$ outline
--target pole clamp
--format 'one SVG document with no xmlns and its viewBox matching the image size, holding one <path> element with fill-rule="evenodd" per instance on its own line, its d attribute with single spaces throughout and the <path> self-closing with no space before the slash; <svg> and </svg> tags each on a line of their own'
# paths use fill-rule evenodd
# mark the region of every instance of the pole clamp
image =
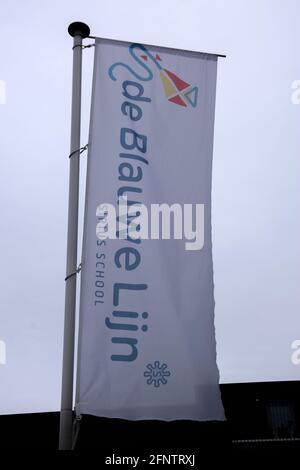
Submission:
<svg viewBox="0 0 300 470">
<path fill-rule="evenodd" d="M 80 263 L 76 270 L 68 275 L 66 276 L 65 281 L 66 281 L 72 277 L 76 275 L 81 271 L 82 267 L 82 263 Z"/>
<path fill-rule="evenodd" d="M 95 43 L 92 43 L 87 45 L 79 44 L 75 45 L 72 47 L 73 51 L 76 47 L 81 47 L 82 50 L 87 48 L 94 47 L 95 45 Z"/>
<path fill-rule="evenodd" d="M 80 155 L 85 151 L 87 150 L 88 146 L 88 144 L 86 144 L 86 145 L 72 152 L 69 156 L 70 159 L 73 155 L 74 155 L 79 152 L 79 156 Z"/>
</svg>

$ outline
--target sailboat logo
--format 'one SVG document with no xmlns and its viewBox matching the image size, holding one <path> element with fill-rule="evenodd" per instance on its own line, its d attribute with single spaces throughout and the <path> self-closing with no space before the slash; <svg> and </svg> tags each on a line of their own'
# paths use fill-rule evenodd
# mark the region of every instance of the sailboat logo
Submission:
<svg viewBox="0 0 300 470">
<path fill-rule="evenodd" d="M 108 72 L 111 79 L 116 80 L 117 79 L 114 74 L 115 67 L 122 66 L 129 70 L 137 79 L 144 81 L 152 80 L 153 76 L 152 69 L 148 66 L 154 64 L 156 70 L 158 70 L 163 87 L 164 92 L 168 101 L 183 107 L 192 106 L 194 109 L 197 105 L 198 99 L 198 87 L 192 85 L 175 74 L 162 66 L 162 57 L 157 52 L 154 56 L 144 45 L 138 44 L 131 44 L 129 48 L 129 52 L 134 59 L 143 69 L 147 71 L 147 76 L 140 75 L 132 68 L 129 65 L 122 62 L 116 62 L 110 67 Z M 135 51 L 136 49 L 140 49 L 141 52 L 138 56 Z"/>
<path fill-rule="evenodd" d="M 166 96 L 169 101 L 178 105 L 186 107 L 189 105 L 196 108 L 198 96 L 198 87 L 192 86 L 188 83 L 180 78 L 175 74 L 167 69 L 162 67 L 159 62 L 163 61 L 162 60 L 159 54 L 155 54 L 155 62 L 157 66 L 160 71 L 160 78 L 161 78 L 164 90 Z M 141 57 L 143 60 L 148 61 L 148 56 L 143 54 Z"/>
</svg>

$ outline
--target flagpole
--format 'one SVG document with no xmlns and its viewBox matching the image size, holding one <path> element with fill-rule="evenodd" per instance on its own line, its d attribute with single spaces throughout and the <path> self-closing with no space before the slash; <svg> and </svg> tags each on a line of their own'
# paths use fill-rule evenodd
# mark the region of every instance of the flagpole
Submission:
<svg viewBox="0 0 300 470">
<path fill-rule="evenodd" d="M 88 37 L 90 33 L 90 29 L 86 24 L 79 22 L 71 23 L 68 29 L 69 34 L 73 37 L 73 66 L 72 89 L 71 131 L 70 154 L 69 179 L 68 227 L 67 241 L 66 283 L 65 290 L 65 307 L 64 330 L 61 404 L 60 421 L 59 450 L 72 450 L 73 409 L 73 393 L 74 359 L 75 327 L 76 291 L 77 255 L 78 227 L 79 174 L 80 127 L 81 119 L 81 90 L 82 68 L 82 39 Z"/>
</svg>

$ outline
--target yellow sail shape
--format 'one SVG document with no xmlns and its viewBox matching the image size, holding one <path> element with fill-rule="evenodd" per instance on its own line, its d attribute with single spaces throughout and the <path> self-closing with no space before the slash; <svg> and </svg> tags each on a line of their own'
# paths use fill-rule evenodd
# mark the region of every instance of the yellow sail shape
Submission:
<svg viewBox="0 0 300 470">
<path fill-rule="evenodd" d="M 160 73 L 160 77 L 162 81 L 165 93 L 167 97 L 169 97 L 177 93 L 177 91 L 175 87 L 170 80 L 166 75 L 164 71 L 162 70 Z"/>
</svg>

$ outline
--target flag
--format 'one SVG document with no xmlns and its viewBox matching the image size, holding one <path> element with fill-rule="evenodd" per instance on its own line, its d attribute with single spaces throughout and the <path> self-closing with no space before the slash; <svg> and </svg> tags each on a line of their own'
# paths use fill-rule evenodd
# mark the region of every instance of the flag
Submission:
<svg viewBox="0 0 300 470">
<path fill-rule="evenodd" d="M 216 361 L 211 224 L 211 187 L 217 56 L 96 38 L 90 127 L 82 262 L 76 404 L 76 413 L 124 419 L 162 419 L 224 420 L 224 416 L 219 387 L 219 375 Z M 198 234 L 184 225 L 191 219 L 192 213 L 202 224 Z M 164 211 L 174 226 L 157 230 L 157 224 Z M 115 237 L 103 233 L 110 227 Z M 110 216 L 110 207 L 115 207 L 116 216 Z M 123 199 L 127 211 L 122 212 Z M 144 216 L 147 208 L 149 219 Z"/>
</svg>

